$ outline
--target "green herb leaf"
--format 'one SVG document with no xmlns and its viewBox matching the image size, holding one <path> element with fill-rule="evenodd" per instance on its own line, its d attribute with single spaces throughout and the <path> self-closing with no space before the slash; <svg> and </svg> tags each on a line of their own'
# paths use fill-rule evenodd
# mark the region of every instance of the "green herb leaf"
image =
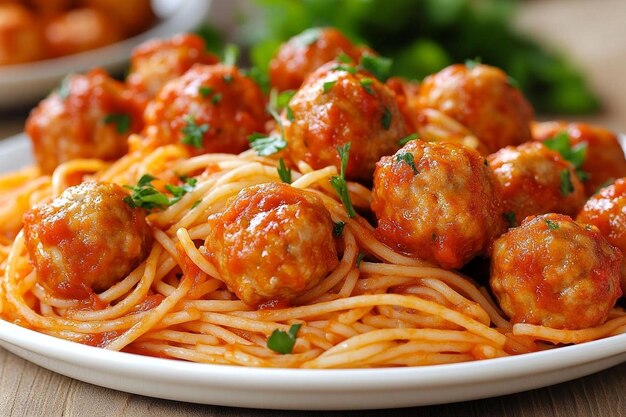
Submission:
<svg viewBox="0 0 626 417">
<path fill-rule="evenodd" d="M 196 148 L 201 149 L 203 144 L 203 135 L 207 132 L 209 128 L 208 124 L 197 125 L 194 117 L 188 114 L 184 119 L 185 123 L 186 123 L 181 132 L 184 135 L 181 141 L 183 144 L 195 147 Z"/>
<path fill-rule="evenodd" d="M 504 213 L 503 214 L 504 219 L 508 222 L 510 228 L 511 227 L 515 227 L 516 222 L 515 218 L 515 214 L 513 211 L 509 211 Z"/>
<path fill-rule="evenodd" d="M 335 71 L 345 71 L 351 74 L 356 74 L 358 70 L 357 69 L 356 67 L 349 65 L 337 65 L 330 70 Z"/>
<path fill-rule="evenodd" d="M 361 266 L 360 265 L 363 260 L 365 256 L 365 253 L 361 252 L 358 253 L 356 260 L 356 264 L 357 268 Z"/>
<path fill-rule="evenodd" d="M 289 103 L 292 97 L 295 95 L 296 91 L 294 90 L 287 90 L 282 92 L 276 96 L 276 100 L 275 107 L 279 110 L 281 110 L 288 106 Z"/>
<path fill-rule="evenodd" d="M 223 56 L 223 61 L 224 65 L 228 66 L 232 66 L 236 65 L 240 52 L 240 50 L 238 46 L 234 44 L 227 44 L 224 49 Z"/>
<path fill-rule="evenodd" d="M 344 228 L 346 224 L 345 222 L 340 221 L 338 222 L 334 222 L 333 229 L 333 236 L 338 237 L 339 237 L 342 235 Z"/>
<path fill-rule="evenodd" d="M 288 121 L 293 122 L 294 120 L 294 115 L 292 110 L 290 106 L 287 106 L 286 109 L 286 116 L 288 120 Z"/>
<path fill-rule="evenodd" d="M 393 60 L 389 58 L 377 56 L 369 55 L 362 55 L 360 62 L 360 67 L 369 72 L 382 82 L 384 82 L 390 77 Z"/>
<path fill-rule="evenodd" d="M 340 158 L 340 175 L 342 179 L 345 179 L 345 175 L 349 158 L 350 149 L 351 147 L 351 143 L 349 142 L 340 147 L 337 147 L 337 151 Z"/>
<path fill-rule="evenodd" d="M 403 162 L 407 164 L 413 171 L 413 173 L 417 175 L 419 172 L 415 166 L 414 157 L 412 153 L 406 152 L 408 153 L 403 153 L 396 155 L 396 161 L 399 162 Z"/>
<path fill-rule="evenodd" d="M 220 93 L 218 93 L 214 95 L 213 96 L 211 99 L 211 103 L 215 105 L 216 105 L 220 102 L 222 98 L 222 94 Z"/>
<path fill-rule="evenodd" d="M 254 133 L 248 137 L 251 147 L 256 151 L 258 155 L 263 156 L 268 156 L 276 153 L 283 149 L 288 145 L 281 135 L 277 134 L 266 135 L 258 133 Z"/>
<path fill-rule="evenodd" d="M 353 62 L 352 58 L 349 57 L 346 53 L 342 51 L 337 57 L 336 59 L 341 63 L 348 64 Z"/>
<path fill-rule="evenodd" d="M 372 87 L 373 80 L 370 78 L 365 78 L 360 81 L 360 84 L 365 91 L 369 94 L 371 95 L 375 95 L 375 92 Z"/>
<path fill-rule="evenodd" d="M 191 207 L 191 209 L 193 209 L 197 207 L 202 201 L 202 199 L 198 199 L 200 200 L 195 201 Z"/>
<path fill-rule="evenodd" d="M 182 186 L 176 186 L 168 184 L 165 187 L 174 197 L 170 199 L 169 206 L 177 202 L 187 193 L 192 191 L 195 187 L 197 183 L 197 179 L 193 178 L 181 178 L 184 182 Z"/>
<path fill-rule="evenodd" d="M 563 196 L 567 196 L 573 192 L 574 192 L 574 187 L 572 183 L 569 169 L 565 169 L 560 172 L 561 184 L 561 188 L 560 186 L 561 193 Z"/>
<path fill-rule="evenodd" d="M 231 84 L 233 80 L 233 76 L 231 74 L 227 74 L 222 77 L 223 81 L 227 84 Z"/>
<path fill-rule="evenodd" d="M 116 130 L 118 134 L 123 134 L 129 131 L 131 126 L 131 117 L 127 114 L 123 114 L 110 114 L 105 116 L 103 120 L 105 124 L 115 124 Z"/>
<path fill-rule="evenodd" d="M 256 67 L 252 67 L 241 71 L 243 75 L 249 78 L 258 85 L 261 89 L 263 93 L 269 92 L 271 87 L 269 78 L 268 74 Z M 226 76 L 224 76 L 224 79 L 229 85 L 232 81 L 232 76 L 230 76 L 229 81 L 226 81 Z"/>
<path fill-rule="evenodd" d="M 587 152 L 587 143 L 582 142 L 572 147 L 568 133 L 564 131 L 559 133 L 552 138 L 543 141 L 543 144 L 550 149 L 559 153 L 564 159 L 572 164 L 578 177 L 581 181 L 585 181 L 589 179 L 590 175 L 581 169 L 581 166 L 585 163 Z"/>
<path fill-rule="evenodd" d="M 299 47 L 303 48 L 313 44 L 317 42 L 320 36 L 321 32 L 321 28 L 311 28 L 304 31 L 295 37 L 293 38 L 293 42 Z"/>
<path fill-rule="evenodd" d="M 332 176 L 330 182 L 340 198 L 349 217 L 353 218 L 356 214 L 352 204 L 345 179 L 337 176 Z"/>
<path fill-rule="evenodd" d="M 544 221 L 548 226 L 551 230 L 558 230 L 559 228 L 559 227 L 558 223 L 555 222 L 548 219 L 544 219 Z"/>
<path fill-rule="evenodd" d="M 298 331 L 301 327 L 301 324 L 295 324 L 290 327 L 288 332 L 283 331 L 278 329 L 274 330 L 270 336 L 267 341 L 267 347 L 272 350 L 278 353 L 284 354 L 288 354 L 292 353 L 294 345 L 295 345 Z"/>
<path fill-rule="evenodd" d="M 278 174 L 282 182 L 289 184 L 291 184 L 292 180 L 292 176 L 291 169 L 286 167 L 284 160 L 281 156 L 279 159 L 279 163 L 277 168 Z"/>
<path fill-rule="evenodd" d="M 392 115 L 390 111 L 387 107 L 386 108 L 385 106 L 383 115 L 381 119 L 381 124 L 385 130 L 389 130 L 391 123 L 392 119 Z"/>
<path fill-rule="evenodd" d="M 469 70 L 473 69 L 479 65 L 482 64 L 482 58 L 480 57 L 476 57 L 473 59 L 468 59 L 465 61 L 465 65 Z"/>
<path fill-rule="evenodd" d="M 410 141 L 419 139 L 419 135 L 417 133 L 413 133 L 403 138 L 398 141 L 398 145 L 402 146 L 406 145 Z"/>
<path fill-rule="evenodd" d="M 336 82 L 336 80 L 334 81 L 323 82 L 323 92 L 324 94 L 329 92 L 332 89 Z"/>
<path fill-rule="evenodd" d="M 138 182 L 137 186 L 126 186 L 124 187 L 132 191 L 131 195 L 124 198 L 124 201 L 132 208 L 143 208 L 147 210 L 160 209 L 164 209 L 170 205 L 170 200 L 166 195 L 158 191 L 152 184 L 152 183 L 156 178 L 148 174 L 142 176 Z"/>
<path fill-rule="evenodd" d="M 204 98 L 208 97 L 210 95 L 214 92 L 214 89 L 212 87 L 206 86 L 200 86 L 198 89 L 198 93 Z"/>
<path fill-rule="evenodd" d="M 68 73 L 62 80 L 57 90 L 57 93 L 62 100 L 68 99 L 70 92 L 71 80 L 75 74 L 73 73 Z"/>
</svg>

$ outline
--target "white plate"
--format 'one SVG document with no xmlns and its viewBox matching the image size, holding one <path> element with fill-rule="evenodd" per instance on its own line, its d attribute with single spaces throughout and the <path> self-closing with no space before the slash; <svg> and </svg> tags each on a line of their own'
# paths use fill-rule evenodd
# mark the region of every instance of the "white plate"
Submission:
<svg viewBox="0 0 626 417">
<path fill-rule="evenodd" d="M 152 0 L 153 6 L 159 19 L 158 23 L 146 31 L 138 35 L 108 46 L 81 53 L 58 58 L 30 63 L 6 66 L 0 66 L 0 109 L 8 109 L 15 106 L 20 106 L 33 103 L 45 96 L 55 87 L 64 76 L 70 72 L 83 72 L 96 66 L 105 68 L 111 71 L 119 71 L 128 60 L 133 48 L 146 40 L 165 37 L 194 29 L 206 18 L 211 4 L 211 0 Z"/>
<path fill-rule="evenodd" d="M 197 364 L 108 351 L 46 336 L 0 320 L 0 346 L 31 362 L 64 375 L 90 383 L 122 391 L 165 399 L 228 406 L 281 409 L 364 409 L 404 407 L 455 402 L 503 395 L 542 387 L 570 380 L 603 370 L 626 361 L 626 334 L 578 345 L 524 355 L 467 363 L 407 368 L 361 369 L 353 370 L 311 370 L 269 369 Z M 22 166 L 30 162 L 30 148 L 24 135 L 20 135 L 0 142 L 0 172 Z"/>
</svg>

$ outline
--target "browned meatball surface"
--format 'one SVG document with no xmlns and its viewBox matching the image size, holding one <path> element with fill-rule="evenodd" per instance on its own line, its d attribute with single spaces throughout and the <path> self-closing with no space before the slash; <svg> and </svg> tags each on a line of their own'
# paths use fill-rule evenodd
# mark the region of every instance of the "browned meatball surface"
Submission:
<svg viewBox="0 0 626 417">
<path fill-rule="evenodd" d="M 552 151 L 539 142 L 530 142 L 514 147 L 506 147 L 493 154 L 488 156 L 488 161 L 501 185 L 502 195 L 506 213 L 513 226 L 519 223 L 528 216 L 548 213 L 552 212 L 575 216 L 585 202 L 584 187 L 571 164 L 563 159 L 559 153 Z"/>
<path fill-rule="evenodd" d="M 128 149 L 127 139 L 130 134 L 139 132 L 142 126 L 141 111 L 129 90 L 121 83 L 112 79 L 102 70 L 93 70 L 84 75 L 69 75 L 59 88 L 32 110 L 26 122 L 25 130 L 31 139 L 36 160 L 43 173 L 51 173 L 60 163 L 79 158 L 97 158 L 107 160 L 114 160 L 124 155 Z"/>
<path fill-rule="evenodd" d="M 560 329 L 580 329 L 599 325 L 606 321 L 610 310 L 622 293 L 620 286 L 620 267 L 622 255 L 618 249 L 609 244 L 595 227 L 574 222 L 570 217 L 556 214 L 547 214 L 526 219 L 521 226 L 510 230 L 494 243 L 490 281 L 491 287 L 503 310 L 514 323 L 528 323 Z"/>
<path fill-rule="evenodd" d="M 478 254 L 486 254 L 492 242 L 504 229 L 503 210 L 497 182 L 485 159 L 476 151 L 456 144 L 416 141 L 409 142 L 393 156 L 383 157 L 377 165 L 375 173 L 371 207 L 378 221 L 376 235 L 390 247 L 449 269 L 461 267 Z"/>
<path fill-rule="evenodd" d="M 6 65 L 17 64 L 36 60 L 44 58 L 47 55 L 43 45 L 43 35 L 41 27 L 34 14 L 25 7 L 19 4 L 0 4 L 0 65 Z"/>
<path fill-rule="evenodd" d="M 146 100 L 153 98 L 167 82 L 182 75 L 196 63 L 211 65 L 219 62 L 217 57 L 205 51 L 205 44 L 203 39 L 196 35 L 190 34 L 181 34 L 171 38 L 152 40 L 143 43 L 134 50 L 131 59 L 131 65 L 127 80 L 128 84 L 134 92 L 144 96 Z"/>
<path fill-rule="evenodd" d="M 333 223 L 328 212 L 320 200 L 313 195 L 285 184 L 271 183 L 244 188 L 221 214 L 211 216 L 208 221 L 212 227 L 205 243 L 207 256 L 216 267 L 229 288 L 245 303 L 253 306 L 270 302 L 286 303 L 323 279 L 338 263 L 336 247 L 332 233 Z"/>
<path fill-rule="evenodd" d="M 588 200 L 577 217 L 577 221 L 585 224 L 589 224 L 597 227 L 605 238 L 613 245 L 620 249 L 622 254 L 626 253 L 626 178 L 620 178 L 610 185 L 602 189 Z M 626 259 L 622 261 L 621 274 L 621 286 L 622 290 L 626 295 Z"/>
<path fill-rule="evenodd" d="M 599 188 L 612 182 L 616 179 L 626 176 L 626 159 L 616 134 L 599 126 L 582 123 L 571 123 L 557 121 L 533 124 L 533 136 L 535 140 L 543 141 L 554 137 L 562 132 L 567 134 L 571 147 L 586 146 L 586 157 L 580 168 L 590 176 L 584 183 L 587 197 L 593 195 Z"/>
<path fill-rule="evenodd" d="M 38 205 L 24 215 L 24 235 L 29 256 L 37 272 L 38 281 L 59 297 L 79 299 L 88 298 L 94 291 L 99 292 L 107 289 L 130 273 L 146 256 L 150 248 L 151 234 L 145 219 L 145 212 L 141 209 L 133 209 L 124 202 L 124 198 L 128 195 L 123 188 L 113 184 L 87 182 L 67 189 L 57 198 L 50 203 Z"/>
<path fill-rule="evenodd" d="M 344 54 L 357 63 L 361 55 L 368 49 L 356 47 L 340 32 L 333 28 L 312 28 L 292 38 L 281 46 L 276 55 L 269 63 L 269 72 L 271 85 L 281 91 L 299 88 L 308 75 L 324 64 Z"/>
<path fill-rule="evenodd" d="M 391 154 L 399 148 L 398 141 L 410 133 L 401 114 L 393 92 L 367 72 L 345 71 L 345 66 L 331 61 L 310 76 L 299 91 L 294 95 L 289 103 L 290 112 L 284 111 L 281 118 L 287 143 L 287 153 L 293 164 L 303 161 L 316 169 L 332 165 L 339 169 L 340 161 L 337 148 L 351 142 L 346 175 L 349 179 L 369 182 L 376 163 L 382 156 Z"/>
<path fill-rule="evenodd" d="M 265 108 L 265 100 L 259 86 L 250 79 L 242 75 L 236 67 L 224 65 L 205 65 L 197 64 L 182 76 L 169 82 L 148 106 L 144 114 L 146 143 L 150 146 L 157 146 L 175 143 L 183 143 L 193 155 L 214 152 L 240 153 L 249 147 L 248 136 L 253 133 L 263 131 L 268 117 Z"/>
<path fill-rule="evenodd" d="M 420 87 L 418 102 L 419 107 L 436 109 L 467 127 L 482 143 L 487 153 L 492 153 L 503 147 L 522 143 L 531 140 L 530 123 L 533 118 L 533 110 L 520 91 L 509 83 L 507 75 L 498 68 L 479 64 L 469 66 L 457 64 L 448 67 L 424 79 Z"/>
</svg>

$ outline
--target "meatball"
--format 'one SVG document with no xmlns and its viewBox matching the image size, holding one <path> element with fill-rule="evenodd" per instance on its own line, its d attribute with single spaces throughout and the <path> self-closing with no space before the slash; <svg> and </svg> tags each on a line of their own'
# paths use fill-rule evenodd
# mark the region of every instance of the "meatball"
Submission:
<svg viewBox="0 0 626 417">
<path fill-rule="evenodd" d="M 503 209 L 497 180 L 483 157 L 476 151 L 456 144 L 415 141 L 409 142 L 393 156 L 383 157 L 377 165 L 374 177 L 371 207 L 378 221 L 375 232 L 378 238 L 391 247 L 415 257 L 427 260 L 444 268 L 460 268 L 477 255 L 488 253 L 491 242 L 504 231 Z"/>
<path fill-rule="evenodd" d="M 424 79 L 420 87 L 418 102 L 419 107 L 436 109 L 464 125 L 481 141 L 487 153 L 492 153 L 503 147 L 522 143 L 531 140 L 530 123 L 533 118 L 533 110 L 520 91 L 509 83 L 507 75 L 498 68 L 479 64 L 470 66 L 457 64 L 448 67 Z"/>
<path fill-rule="evenodd" d="M 44 58 L 43 35 L 36 18 L 28 9 L 19 4 L 2 4 L 0 7 L 0 65 L 6 65 L 15 64 L 38 60 Z"/>
<path fill-rule="evenodd" d="M 281 118 L 287 145 L 287 153 L 293 164 L 303 161 L 316 169 L 332 165 L 340 168 L 340 159 L 336 148 L 351 142 L 350 152 L 346 174 L 348 179 L 370 182 L 376 162 L 383 156 L 392 154 L 399 147 L 398 141 L 410 133 L 401 114 L 393 92 L 383 84 L 367 73 L 347 70 L 345 66 L 331 61 L 310 76 L 299 91 L 292 97 L 288 107 L 290 112 L 284 111 Z"/>
<path fill-rule="evenodd" d="M 148 106 L 144 114 L 147 142 L 150 146 L 177 143 L 184 143 L 193 155 L 215 152 L 240 153 L 249 147 L 248 136 L 254 133 L 263 131 L 268 117 L 265 110 L 265 101 L 261 90 L 255 82 L 241 74 L 235 66 L 215 65 L 209 66 L 197 64 L 182 76 L 169 82 Z"/>
<path fill-rule="evenodd" d="M 568 134 L 570 144 L 573 148 L 586 144 L 586 157 L 580 168 L 590 176 L 584 183 L 587 197 L 591 196 L 601 187 L 619 178 L 626 176 L 626 160 L 623 150 L 617 137 L 613 132 L 598 126 L 582 123 L 558 122 L 549 122 L 537 123 L 533 125 L 533 136 L 535 140 L 543 141 L 554 137 L 563 131 Z"/>
<path fill-rule="evenodd" d="M 343 54 L 357 62 L 367 49 L 358 47 L 351 43 L 341 32 L 333 28 L 311 28 L 292 38 L 282 45 L 269 65 L 269 74 L 272 86 L 280 91 L 294 89 L 298 89 L 309 74 L 313 73 L 319 67 Z"/>
<path fill-rule="evenodd" d="M 270 302 L 288 302 L 322 280 L 338 263 L 336 247 L 332 233 L 333 223 L 327 210 L 316 196 L 282 183 L 270 183 L 244 188 L 222 213 L 210 217 L 208 223 L 212 226 L 205 243 L 207 257 L 216 267 L 229 289 L 247 304 L 254 306 Z"/>
<path fill-rule="evenodd" d="M 123 201 L 128 194 L 118 185 L 94 182 L 87 182 L 66 189 L 60 196 L 49 203 L 36 206 L 24 215 L 24 233 L 26 246 L 30 259 L 36 270 L 38 280 L 57 296 L 66 298 L 85 299 L 95 292 L 100 292 L 107 289 L 130 273 L 147 255 L 150 248 L 151 234 L 142 209 L 132 208 Z"/>
<path fill-rule="evenodd" d="M 78 158 L 98 158 L 106 160 L 114 160 L 124 155 L 128 149 L 127 139 L 130 134 L 140 132 L 142 126 L 141 109 L 123 84 L 111 78 L 102 70 L 93 70 L 85 75 L 71 75 L 64 80 L 60 88 L 43 100 L 33 109 L 26 122 L 25 130 L 31 139 L 36 160 L 43 173 L 50 173 L 61 163 Z"/>
<path fill-rule="evenodd" d="M 500 183 L 505 211 L 511 221 L 511 227 L 519 223 L 528 216 L 548 213 L 552 212 L 575 216 L 583 205 L 585 201 L 584 186 L 577 176 L 572 164 L 564 160 L 560 154 L 547 148 L 543 144 L 536 142 L 529 142 L 515 147 L 511 146 L 504 148 L 493 154 L 488 156 L 488 162 Z"/>
<path fill-rule="evenodd" d="M 494 243 L 490 281 L 491 287 L 503 310 L 514 323 L 527 323 L 561 329 L 581 329 L 602 324 L 622 292 L 620 288 L 620 265 L 623 257 L 618 249 L 609 244 L 594 226 L 577 224 L 568 216 L 551 213 L 525 219 L 520 227 L 511 229 Z"/>
<path fill-rule="evenodd" d="M 147 41 L 136 48 L 132 53 L 130 69 L 127 79 L 127 84 L 138 94 L 145 96 L 146 101 L 152 99 L 166 83 L 182 75 L 194 65 L 198 63 L 210 65 L 218 62 L 217 57 L 205 51 L 205 44 L 203 39 L 196 35 L 189 34 L 175 36 L 171 38 Z"/>
<path fill-rule="evenodd" d="M 123 30 L 119 23 L 100 10 L 88 8 L 81 8 L 68 11 L 50 20 L 44 28 L 45 39 L 48 50 L 52 56 L 62 56 L 82 52 L 114 43 L 124 38 Z"/>
<path fill-rule="evenodd" d="M 610 185 L 602 189 L 588 200 L 577 217 L 578 222 L 595 226 L 610 243 L 622 251 L 622 253 L 626 253 L 626 178 L 620 178 Z M 621 272 L 621 286 L 622 290 L 626 295 L 626 258 L 622 261 Z"/>
<path fill-rule="evenodd" d="M 146 29 L 155 21 L 156 17 L 151 6 L 151 0 L 80 0 L 84 6 L 104 11 L 116 21 L 120 23 L 125 32 L 126 36 L 134 35 Z"/>
</svg>

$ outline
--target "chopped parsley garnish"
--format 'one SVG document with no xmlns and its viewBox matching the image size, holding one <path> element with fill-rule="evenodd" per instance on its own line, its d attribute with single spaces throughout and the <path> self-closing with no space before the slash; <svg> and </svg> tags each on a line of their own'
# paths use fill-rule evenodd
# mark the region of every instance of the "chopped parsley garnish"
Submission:
<svg viewBox="0 0 626 417">
<path fill-rule="evenodd" d="M 211 99 L 211 103 L 215 105 L 216 105 L 220 102 L 222 98 L 222 94 L 220 93 L 218 93 L 214 95 L 213 96 Z"/>
<path fill-rule="evenodd" d="M 294 90 L 286 90 L 275 96 L 276 98 L 275 106 L 277 110 L 281 110 L 287 107 L 292 97 L 295 95 L 296 91 Z"/>
<path fill-rule="evenodd" d="M 202 201 L 202 199 L 198 199 L 200 200 L 195 201 L 191 207 L 191 209 L 193 209 L 197 207 Z"/>
<path fill-rule="evenodd" d="M 258 85 L 261 89 L 264 94 L 270 91 L 270 83 L 268 74 L 256 67 L 252 67 L 248 69 L 241 71 L 243 75 L 249 78 Z M 229 81 L 226 81 L 226 75 L 224 79 L 229 85 L 232 81 L 232 75 Z"/>
<path fill-rule="evenodd" d="M 59 97 L 63 100 L 67 99 L 69 97 L 71 80 L 73 78 L 74 74 L 75 73 L 68 73 L 62 80 L 57 90 Z"/>
<path fill-rule="evenodd" d="M 544 221 L 551 230 L 558 230 L 559 228 L 559 227 L 558 223 L 555 222 L 548 219 L 544 219 Z"/>
<path fill-rule="evenodd" d="M 465 65 L 469 70 L 473 69 L 479 65 L 482 64 L 482 58 L 480 57 L 476 57 L 473 59 L 468 59 L 465 61 Z"/>
<path fill-rule="evenodd" d="M 340 176 L 334 176 L 330 178 L 330 183 L 337 193 L 346 211 L 351 218 L 355 216 L 356 214 L 352 204 L 348 190 L 347 183 L 345 179 L 345 174 L 349 157 L 350 143 L 347 143 L 342 147 L 337 148 L 341 163 Z"/>
<path fill-rule="evenodd" d="M 278 329 L 274 330 L 270 336 L 267 341 L 267 347 L 272 350 L 278 353 L 283 354 L 288 354 L 292 353 L 301 324 L 294 324 L 289 328 L 288 332 L 283 331 Z"/>
<path fill-rule="evenodd" d="M 563 196 L 567 196 L 573 192 L 574 192 L 574 187 L 572 183 L 569 169 L 565 169 L 560 172 L 561 185 L 560 189 Z"/>
<path fill-rule="evenodd" d="M 413 171 L 413 173 L 417 175 L 419 172 L 415 166 L 414 157 L 412 153 L 406 152 L 407 153 L 403 153 L 396 155 L 396 158 L 395 158 L 397 162 L 403 162 L 407 164 Z"/>
<path fill-rule="evenodd" d="M 194 117 L 188 114 L 184 119 L 186 125 L 182 128 L 181 132 L 184 136 L 181 140 L 182 143 L 200 149 L 202 148 L 204 134 L 207 132 L 210 126 L 207 124 L 197 125 Z"/>
<path fill-rule="evenodd" d="M 361 252 L 358 253 L 356 260 L 356 264 L 357 268 L 361 266 L 360 265 L 363 260 L 365 256 L 365 253 Z"/>
<path fill-rule="evenodd" d="M 312 28 L 304 31 L 295 37 L 294 36 L 293 42 L 299 47 L 305 47 L 316 43 L 319 39 L 321 32 L 320 28 Z"/>
<path fill-rule="evenodd" d="M 384 82 L 390 77 L 393 60 L 389 58 L 379 56 L 367 55 L 363 55 L 360 60 L 360 67 L 369 72 L 382 82 Z"/>
<path fill-rule="evenodd" d="M 582 181 L 589 179 L 589 174 L 581 169 L 582 165 L 585 161 L 587 153 L 587 143 L 582 142 L 572 147 L 570 141 L 569 135 L 564 131 L 559 133 L 552 138 L 543 141 L 543 144 L 550 149 L 559 153 L 564 159 L 572 164 L 578 177 Z"/>
<path fill-rule="evenodd" d="M 508 222 L 510 228 L 515 226 L 515 214 L 513 211 L 509 211 L 502 214 L 505 220 Z"/>
<path fill-rule="evenodd" d="M 237 61 L 239 56 L 240 50 L 238 46 L 233 44 L 227 44 L 224 49 L 223 56 L 223 63 L 227 66 L 234 66 Z"/>
<path fill-rule="evenodd" d="M 369 94 L 371 95 L 375 95 L 375 92 L 372 87 L 373 80 L 370 78 L 365 78 L 360 81 L 360 84 L 365 91 Z"/>
<path fill-rule="evenodd" d="M 200 86 L 198 89 L 198 93 L 204 98 L 206 98 L 214 92 L 214 90 L 212 87 L 204 86 Z"/>
<path fill-rule="evenodd" d="M 290 106 L 287 106 L 286 109 L 286 116 L 289 122 L 290 120 L 290 122 L 294 121 L 294 115 L 292 110 Z"/>
<path fill-rule="evenodd" d="M 346 224 L 345 222 L 340 221 L 338 222 L 334 222 L 333 229 L 333 236 L 338 237 L 339 237 L 342 235 L 344 228 Z"/>
<path fill-rule="evenodd" d="M 383 115 L 381 119 L 381 124 L 386 131 L 390 128 L 392 119 L 392 115 L 389 109 L 385 106 Z"/>
<path fill-rule="evenodd" d="M 233 80 L 233 76 L 231 74 L 227 74 L 222 77 L 223 81 L 227 84 L 231 84 Z"/>
<path fill-rule="evenodd" d="M 353 61 L 346 53 L 342 51 L 337 57 L 337 61 L 338 61 L 345 64 L 352 63 Z"/>
<path fill-rule="evenodd" d="M 131 117 L 127 114 L 123 114 L 110 114 L 105 116 L 103 120 L 105 124 L 115 124 L 116 132 L 120 134 L 124 134 L 130 130 L 131 122 Z"/>
<path fill-rule="evenodd" d="M 285 148 L 287 144 L 283 137 L 279 134 L 275 133 L 268 135 L 257 133 L 248 136 L 248 141 L 250 142 L 250 146 L 256 151 L 259 156 L 268 156 L 276 153 Z"/>
<path fill-rule="evenodd" d="M 333 66 L 332 71 L 345 71 L 351 74 L 356 74 L 358 70 L 356 67 L 349 65 L 338 65 L 334 67 Z"/>
<path fill-rule="evenodd" d="M 291 184 L 292 180 L 292 176 L 291 169 L 286 167 L 284 160 L 281 156 L 279 159 L 279 163 L 277 169 L 278 174 L 282 182 L 289 184 Z"/>
<path fill-rule="evenodd" d="M 323 82 L 323 93 L 327 93 L 332 89 L 336 82 L 336 80 L 334 81 Z"/>
<path fill-rule="evenodd" d="M 419 135 L 417 133 L 413 133 L 403 138 L 398 141 L 398 145 L 402 146 L 406 145 L 410 141 L 419 139 Z"/>
<path fill-rule="evenodd" d="M 164 209 L 178 202 L 186 193 L 191 191 L 195 186 L 198 180 L 194 178 L 186 179 L 182 186 L 165 185 L 165 188 L 174 196 L 170 198 L 156 189 L 152 183 L 156 178 L 148 174 L 144 174 L 139 180 L 136 186 L 126 186 L 124 187 L 132 191 L 131 195 L 124 198 L 124 202 L 133 208 L 140 207 L 149 211 L 155 209 Z"/>
</svg>

